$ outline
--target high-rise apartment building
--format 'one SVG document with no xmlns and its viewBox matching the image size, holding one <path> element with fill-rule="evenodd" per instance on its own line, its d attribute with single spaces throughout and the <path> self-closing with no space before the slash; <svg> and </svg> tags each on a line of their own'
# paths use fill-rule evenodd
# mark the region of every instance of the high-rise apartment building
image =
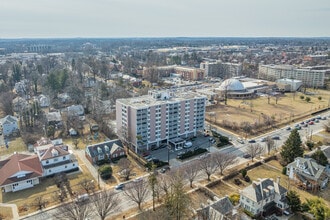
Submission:
<svg viewBox="0 0 330 220">
<path fill-rule="evenodd" d="M 198 131 L 203 131 L 204 127 L 206 97 L 193 92 L 183 92 L 164 90 L 163 91 L 155 90 L 149 91 L 148 95 L 125 99 L 117 99 L 116 104 L 116 112 L 117 132 L 119 137 L 129 143 L 136 153 L 140 153 L 162 144 L 184 144 L 184 139 L 196 135 Z"/>
<path fill-rule="evenodd" d="M 325 74 L 330 71 L 328 70 L 319 70 L 311 68 L 297 68 L 293 66 L 289 65 L 259 65 L 259 73 L 258 78 L 260 78 L 270 80 L 276 80 L 285 78 L 290 79 L 301 80 L 303 84 L 309 87 L 322 87 L 324 86 Z"/>
</svg>

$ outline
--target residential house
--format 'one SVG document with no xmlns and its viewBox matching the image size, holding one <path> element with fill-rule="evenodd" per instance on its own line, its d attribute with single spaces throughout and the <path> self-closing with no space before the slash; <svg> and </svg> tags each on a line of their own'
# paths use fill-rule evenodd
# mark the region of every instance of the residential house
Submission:
<svg viewBox="0 0 330 220">
<path fill-rule="evenodd" d="M 13 192 L 25 189 L 30 188 L 38 184 L 39 184 L 39 178 L 42 177 L 43 172 L 41 164 L 38 158 L 38 156 L 34 155 L 28 155 L 15 153 L 7 159 L 0 161 L 0 186 L 3 192 Z"/>
<path fill-rule="evenodd" d="M 47 123 L 48 125 L 52 125 L 56 127 L 61 127 L 63 125 L 61 113 L 59 112 L 50 112 L 46 115 Z"/>
<path fill-rule="evenodd" d="M 293 162 L 287 165 L 287 172 L 286 172 L 290 179 L 294 180 L 295 183 L 299 186 L 307 190 L 317 190 L 322 189 L 326 187 L 329 180 L 329 178 L 326 172 L 325 167 L 319 164 L 312 158 L 307 158 L 297 157 Z"/>
<path fill-rule="evenodd" d="M 27 100 L 19 96 L 15 98 L 14 98 L 12 102 L 13 106 L 13 111 L 17 113 L 21 113 L 22 112 L 29 107 L 29 104 Z"/>
<path fill-rule="evenodd" d="M 197 219 L 195 220 L 225 220 L 229 219 L 233 220 L 235 219 L 239 219 L 238 213 L 231 202 L 227 196 L 223 197 L 224 198 L 219 199 L 211 204 L 208 205 L 196 210 L 197 214 Z"/>
<path fill-rule="evenodd" d="M 240 206 L 254 215 L 258 215 L 262 214 L 265 216 L 275 212 L 278 210 L 283 211 L 288 208 L 286 194 L 287 194 L 287 190 L 279 184 L 280 178 L 278 177 L 276 182 L 269 178 L 261 179 L 257 182 L 254 180 L 252 184 L 240 191 Z"/>
<path fill-rule="evenodd" d="M 85 153 L 86 158 L 93 164 L 98 164 L 107 161 L 109 162 L 117 158 L 125 155 L 125 151 L 123 147 L 122 142 L 118 139 L 114 140 L 113 140 L 96 144 L 92 145 L 88 145 L 86 148 Z"/>
<path fill-rule="evenodd" d="M 42 94 L 38 96 L 37 99 L 38 102 L 41 108 L 48 107 L 50 106 L 50 101 L 49 97 L 46 96 Z"/>
<path fill-rule="evenodd" d="M 1 119 L 0 120 L 0 124 L 2 125 L 2 129 L 3 135 L 7 136 L 19 131 L 18 122 L 18 118 L 14 116 L 8 115 L 7 116 Z"/>
<path fill-rule="evenodd" d="M 68 150 L 68 146 L 64 145 L 59 145 L 47 144 L 45 145 L 39 146 L 35 147 L 35 148 L 43 169 L 43 176 L 48 176 L 56 174 L 56 173 L 67 172 L 79 169 L 78 162 L 74 155 Z"/>
<path fill-rule="evenodd" d="M 68 116 L 70 117 L 75 116 L 79 116 L 80 121 L 81 120 L 85 120 L 85 116 L 84 107 L 81 105 L 72 105 L 68 107 L 67 106 Z"/>
</svg>

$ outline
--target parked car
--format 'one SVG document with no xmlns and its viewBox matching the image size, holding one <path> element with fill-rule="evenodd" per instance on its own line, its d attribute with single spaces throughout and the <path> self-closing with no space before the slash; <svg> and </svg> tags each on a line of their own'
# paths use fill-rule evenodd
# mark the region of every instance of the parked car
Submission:
<svg viewBox="0 0 330 220">
<path fill-rule="evenodd" d="M 314 125 L 314 121 L 311 121 L 307 124 L 311 125 Z"/>
<path fill-rule="evenodd" d="M 257 142 L 253 139 L 252 139 L 247 142 L 249 143 L 255 143 Z"/>
<path fill-rule="evenodd" d="M 291 130 L 291 127 L 287 127 L 286 130 Z"/>
<path fill-rule="evenodd" d="M 244 153 L 243 158 L 247 158 L 246 159 L 251 157 L 251 155 L 249 154 L 245 154 Z"/>
<path fill-rule="evenodd" d="M 89 196 L 86 192 L 85 194 L 79 195 L 78 196 L 76 199 L 76 202 L 79 203 L 85 202 L 89 200 Z"/>
<path fill-rule="evenodd" d="M 272 139 L 275 140 L 279 140 L 281 138 L 278 136 L 273 136 Z"/>
<path fill-rule="evenodd" d="M 184 148 L 188 148 L 192 147 L 192 142 L 188 141 L 190 142 L 186 142 L 184 146 Z"/>
<path fill-rule="evenodd" d="M 124 184 L 122 183 L 121 183 L 116 186 L 115 187 L 116 190 L 120 190 L 124 188 Z"/>
<path fill-rule="evenodd" d="M 244 141 L 241 139 L 237 139 L 237 142 L 243 144 L 244 144 Z"/>
<path fill-rule="evenodd" d="M 160 173 L 164 173 L 169 170 L 171 169 L 169 168 L 171 167 L 167 166 L 165 167 L 164 167 L 160 169 Z"/>
</svg>

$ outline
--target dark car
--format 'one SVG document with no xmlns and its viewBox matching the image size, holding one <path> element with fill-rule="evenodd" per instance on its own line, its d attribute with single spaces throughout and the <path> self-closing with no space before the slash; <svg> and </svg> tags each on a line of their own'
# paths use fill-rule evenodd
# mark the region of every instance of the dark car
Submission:
<svg viewBox="0 0 330 220">
<path fill-rule="evenodd" d="M 249 154 L 244 154 L 243 157 L 246 158 L 250 158 L 252 156 Z"/>
<path fill-rule="evenodd" d="M 278 136 L 273 136 L 272 139 L 275 140 L 279 140 L 281 138 Z"/>
<path fill-rule="evenodd" d="M 249 143 L 255 143 L 257 142 L 253 139 L 252 139 L 247 142 Z"/>
</svg>

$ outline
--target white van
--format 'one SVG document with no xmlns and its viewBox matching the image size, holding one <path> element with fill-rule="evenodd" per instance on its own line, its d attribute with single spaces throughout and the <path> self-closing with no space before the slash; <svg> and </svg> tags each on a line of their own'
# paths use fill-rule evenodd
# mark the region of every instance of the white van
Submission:
<svg viewBox="0 0 330 220">
<path fill-rule="evenodd" d="M 184 148 L 188 148 L 192 147 L 192 142 L 189 141 L 185 143 Z"/>
<path fill-rule="evenodd" d="M 76 199 L 76 202 L 79 203 L 84 202 L 88 200 L 89 200 L 89 196 L 86 192 L 85 194 L 79 195 L 78 196 Z"/>
</svg>

